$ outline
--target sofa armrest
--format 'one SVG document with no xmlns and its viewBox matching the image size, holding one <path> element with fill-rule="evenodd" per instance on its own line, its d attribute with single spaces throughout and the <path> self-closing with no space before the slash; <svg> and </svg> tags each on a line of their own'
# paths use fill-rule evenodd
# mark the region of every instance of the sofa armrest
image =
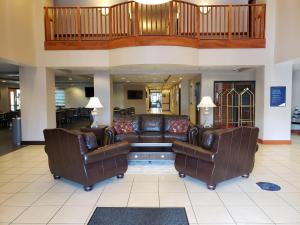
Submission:
<svg viewBox="0 0 300 225">
<path fill-rule="evenodd" d="M 193 145 L 197 145 L 197 140 L 198 130 L 196 126 L 192 125 L 191 126 L 188 131 L 188 143 Z"/>
<path fill-rule="evenodd" d="M 105 146 L 97 149 L 92 152 L 84 154 L 83 156 L 84 158 L 84 162 L 86 165 L 89 164 L 93 163 L 106 159 L 121 155 L 127 155 L 130 151 L 129 143 L 124 141 L 119 143 Z"/>
<path fill-rule="evenodd" d="M 175 141 L 173 144 L 172 148 L 175 153 L 184 155 L 203 160 L 209 162 L 214 162 L 215 154 L 211 152 L 200 147 L 196 146 L 183 142 L 179 141 Z"/>
<path fill-rule="evenodd" d="M 114 144 L 115 142 L 115 138 L 116 132 L 114 128 L 112 127 L 107 127 L 105 130 L 105 134 L 107 138 L 107 143 L 105 144 L 111 145 L 109 144 Z"/>
</svg>

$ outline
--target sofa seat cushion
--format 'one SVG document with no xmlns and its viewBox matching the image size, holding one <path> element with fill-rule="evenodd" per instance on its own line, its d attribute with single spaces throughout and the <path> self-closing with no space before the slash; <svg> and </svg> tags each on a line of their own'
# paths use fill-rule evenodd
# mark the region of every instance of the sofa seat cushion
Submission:
<svg viewBox="0 0 300 225">
<path fill-rule="evenodd" d="M 115 141 L 119 142 L 122 141 L 126 140 L 127 141 L 131 142 L 138 141 L 139 137 L 140 136 L 136 133 L 128 133 L 126 134 L 117 134 L 115 137 Z"/>
<path fill-rule="evenodd" d="M 164 137 L 164 138 L 169 139 L 175 139 L 181 141 L 186 142 L 188 141 L 188 137 L 187 133 L 179 133 L 165 132 Z"/>
<path fill-rule="evenodd" d="M 141 138 L 163 138 L 163 134 L 160 132 L 142 132 L 140 135 Z"/>
</svg>

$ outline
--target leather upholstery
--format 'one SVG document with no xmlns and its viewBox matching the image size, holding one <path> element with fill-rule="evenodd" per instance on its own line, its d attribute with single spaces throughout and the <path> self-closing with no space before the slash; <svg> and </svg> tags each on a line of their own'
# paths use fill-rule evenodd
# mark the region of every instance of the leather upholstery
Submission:
<svg viewBox="0 0 300 225">
<path fill-rule="evenodd" d="M 161 132 L 142 132 L 140 135 L 141 138 L 163 138 L 163 133 Z"/>
<path fill-rule="evenodd" d="M 136 124 L 135 126 L 137 131 L 135 133 L 136 135 L 131 134 L 133 133 L 118 135 L 113 127 L 106 128 L 105 133 L 108 140 L 108 145 L 120 141 L 125 140 L 134 141 L 133 138 L 143 138 L 147 137 L 152 138 L 162 138 L 162 142 L 164 138 L 175 139 L 190 143 L 191 144 L 195 144 L 198 142 L 197 139 L 198 129 L 191 124 L 189 129 L 186 134 L 182 134 L 178 133 L 169 134 L 168 130 L 170 126 L 170 121 L 178 119 L 189 119 L 189 116 L 185 116 L 163 115 L 144 114 L 140 115 L 136 115 L 132 116 L 132 120 L 134 120 Z M 121 120 L 127 120 L 131 118 L 128 116 L 122 116 L 118 115 L 117 117 L 114 117 L 114 121 Z M 140 128 L 137 130 L 138 126 Z"/>
<path fill-rule="evenodd" d="M 137 133 L 130 133 L 126 134 L 116 134 L 115 137 L 116 142 L 125 141 L 126 141 L 126 140 L 131 142 L 136 141 L 138 140 L 139 136 Z"/>
<path fill-rule="evenodd" d="M 175 142 L 173 146 L 173 150 L 176 154 L 175 167 L 180 173 L 186 174 L 199 179 L 205 182 L 210 186 L 214 186 L 218 183 L 228 179 L 248 174 L 252 172 L 254 166 L 255 156 L 257 149 L 257 141 L 259 129 L 258 128 L 244 127 L 239 128 L 225 129 L 213 131 L 214 139 L 211 150 L 206 150 L 201 147 L 181 142 Z"/>
<path fill-rule="evenodd" d="M 182 141 L 183 142 L 187 142 L 188 140 L 188 135 L 185 133 L 175 133 L 165 132 L 164 134 L 164 138 L 168 138 Z"/>
<path fill-rule="evenodd" d="M 141 131 L 144 132 L 150 131 L 150 132 L 154 131 L 158 132 L 162 132 L 163 124 L 163 116 L 161 115 L 142 115 L 141 118 Z"/>
<path fill-rule="evenodd" d="M 44 129 L 45 145 L 45 150 L 48 156 L 49 167 L 52 174 L 77 182 L 85 186 L 90 186 L 100 181 L 126 172 L 128 166 L 127 157 L 129 150 L 128 143 L 124 142 L 114 145 L 106 146 L 92 151 L 88 151 L 82 134 L 73 132 L 63 129 Z"/>
<path fill-rule="evenodd" d="M 202 147 L 205 149 L 210 150 L 212 148 L 214 140 L 214 135 L 212 130 L 208 130 L 204 132 L 203 131 L 202 137 L 202 141 L 200 145 Z"/>
<path fill-rule="evenodd" d="M 88 149 L 88 150 L 92 150 L 92 151 L 98 148 L 97 138 L 96 137 L 94 133 L 90 133 L 91 132 L 87 133 L 84 133 L 82 134 L 84 138 L 85 144 Z"/>
</svg>

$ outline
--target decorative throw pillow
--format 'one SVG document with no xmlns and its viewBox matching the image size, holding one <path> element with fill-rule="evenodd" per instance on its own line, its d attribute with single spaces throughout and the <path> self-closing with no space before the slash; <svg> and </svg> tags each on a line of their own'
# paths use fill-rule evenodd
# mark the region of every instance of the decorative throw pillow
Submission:
<svg viewBox="0 0 300 225">
<path fill-rule="evenodd" d="M 210 130 L 203 132 L 202 137 L 202 141 L 201 146 L 207 150 L 211 150 L 214 142 L 214 131 Z"/>
<path fill-rule="evenodd" d="M 116 131 L 117 134 L 121 134 L 132 133 L 134 132 L 134 129 L 132 121 L 124 120 L 126 121 L 118 121 L 114 122 L 113 126 Z"/>
<path fill-rule="evenodd" d="M 84 133 L 82 134 L 84 138 L 87 149 L 92 151 L 98 148 L 97 139 L 94 133 L 90 132 L 86 133 Z"/>
<path fill-rule="evenodd" d="M 175 119 L 177 120 L 172 120 L 170 123 L 170 127 L 168 131 L 171 133 L 186 133 L 188 131 L 190 123 L 189 120 L 183 119 Z"/>
</svg>

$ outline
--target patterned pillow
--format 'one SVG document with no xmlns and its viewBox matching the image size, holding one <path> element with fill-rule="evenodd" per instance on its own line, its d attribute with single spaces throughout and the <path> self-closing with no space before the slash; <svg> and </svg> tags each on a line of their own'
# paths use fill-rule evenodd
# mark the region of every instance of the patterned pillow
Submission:
<svg viewBox="0 0 300 225">
<path fill-rule="evenodd" d="M 188 131 L 190 123 L 189 120 L 183 119 L 175 119 L 177 120 L 172 120 L 170 123 L 170 127 L 168 131 L 171 133 L 186 133 Z"/>
<path fill-rule="evenodd" d="M 117 134 L 121 134 L 132 133 L 134 132 L 134 129 L 132 121 L 118 121 L 114 122 L 113 126 L 116 131 Z"/>
</svg>

